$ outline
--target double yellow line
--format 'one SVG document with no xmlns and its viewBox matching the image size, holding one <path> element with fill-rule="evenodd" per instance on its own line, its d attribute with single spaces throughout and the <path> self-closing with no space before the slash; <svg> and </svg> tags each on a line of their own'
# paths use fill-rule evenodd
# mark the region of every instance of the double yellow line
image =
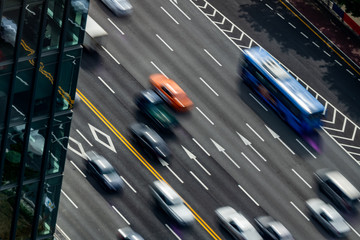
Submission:
<svg viewBox="0 0 360 240">
<path fill-rule="evenodd" d="M 89 107 L 92 111 L 115 135 L 135 156 L 158 180 L 161 180 L 167 183 L 165 179 L 154 169 L 142 155 L 138 152 L 120 132 L 112 125 L 94 105 L 89 101 L 79 89 L 77 89 L 77 92 L 82 101 Z M 195 218 L 200 224 L 213 238 L 217 240 L 222 240 L 195 211 L 184 199 L 184 202 L 187 206 L 192 212 Z"/>
<path fill-rule="evenodd" d="M 290 9 L 290 7 L 281 0 L 279 0 L 285 7 L 307 27 L 322 41 L 337 55 L 349 66 L 359 75 L 360 75 L 360 72 L 347 61 L 346 61 L 344 57 L 340 54 L 326 41 L 314 30 L 301 18 L 295 12 Z"/>
</svg>

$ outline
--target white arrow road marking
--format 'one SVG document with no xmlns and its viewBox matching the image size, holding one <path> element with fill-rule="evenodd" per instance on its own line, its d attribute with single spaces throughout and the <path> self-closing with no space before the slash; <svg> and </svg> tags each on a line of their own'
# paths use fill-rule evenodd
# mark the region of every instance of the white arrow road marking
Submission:
<svg viewBox="0 0 360 240">
<path fill-rule="evenodd" d="M 194 160 L 209 176 L 211 175 L 209 171 L 197 160 L 195 155 L 188 150 L 183 146 L 181 145 L 184 150 L 190 159 Z"/>
<path fill-rule="evenodd" d="M 170 168 L 168 163 L 165 161 L 161 159 L 159 159 L 159 160 L 162 165 L 163 166 L 167 167 L 170 172 L 182 183 L 184 183 L 182 179 Z"/>
<path fill-rule="evenodd" d="M 266 162 L 267 160 L 253 147 L 251 142 L 241 135 L 240 133 L 236 132 L 242 140 L 246 146 L 250 146 L 255 153 Z"/>
<path fill-rule="evenodd" d="M 240 167 L 225 151 L 225 149 L 212 139 L 210 137 L 210 139 L 213 143 L 217 149 L 219 151 L 223 153 L 237 168 L 241 168 Z"/>
<path fill-rule="evenodd" d="M 279 135 L 277 134 L 270 128 L 266 125 L 265 126 L 269 131 L 274 138 L 279 140 L 281 144 L 282 143 L 294 156 L 295 154 L 291 149 L 290 147 L 289 147 L 281 140 Z"/>
</svg>

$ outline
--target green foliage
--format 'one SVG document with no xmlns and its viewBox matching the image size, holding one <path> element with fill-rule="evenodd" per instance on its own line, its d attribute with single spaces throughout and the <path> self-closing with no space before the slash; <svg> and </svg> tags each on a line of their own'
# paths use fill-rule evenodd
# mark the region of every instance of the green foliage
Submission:
<svg viewBox="0 0 360 240">
<path fill-rule="evenodd" d="M 335 2 L 339 4 L 341 6 L 345 6 L 345 11 L 355 17 L 360 17 L 360 0 L 335 0 Z"/>
</svg>

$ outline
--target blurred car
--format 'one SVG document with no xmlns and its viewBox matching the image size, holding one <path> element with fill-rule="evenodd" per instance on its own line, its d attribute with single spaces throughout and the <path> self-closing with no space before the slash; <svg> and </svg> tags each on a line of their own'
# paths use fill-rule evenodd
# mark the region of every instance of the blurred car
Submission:
<svg viewBox="0 0 360 240">
<path fill-rule="evenodd" d="M 122 189 L 123 187 L 123 181 L 120 177 L 119 175 L 110 163 L 103 156 L 99 155 L 94 151 L 90 151 L 86 153 L 88 159 L 87 164 L 87 170 L 98 180 L 99 180 L 106 189 L 112 191 L 118 191 Z"/>
<path fill-rule="evenodd" d="M 193 103 L 189 98 L 185 92 L 180 87 L 176 82 L 168 78 L 162 74 L 153 74 L 148 78 L 150 78 L 150 82 L 157 93 L 173 108 L 177 111 L 186 111 L 192 108 L 193 104 Z"/>
<path fill-rule="evenodd" d="M 115 15 L 120 16 L 125 16 L 131 14 L 133 10 L 133 8 L 129 1 L 127 0 L 101 0 Z"/>
<path fill-rule="evenodd" d="M 118 229 L 118 233 L 119 239 L 124 240 L 143 240 L 145 239 L 131 228 L 129 227 L 124 227 L 126 228 L 122 228 Z"/>
<path fill-rule="evenodd" d="M 163 100 L 152 90 L 145 90 L 140 93 L 135 99 L 136 104 L 140 111 L 150 118 L 160 129 L 165 130 L 169 130 L 173 127 L 177 126 L 178 122 L 174 116 L 168 111 L 166 106 Z"/>
<path fill-rule="evenodd" d="M 344 237 L 350 230 L 349 226 L 347 224 L 343 218 L 331 205 L 326 203 L 320 199 L 318 198 L 314 198 L 306 201 L 306 205 L 307 207 L 310 211 L 312 216 L 317 220 L 318 220 L 321 225 L 333 234 L 338 237 Z"/>
<path fill-rule="evenodd" d="M 320 187 L 320 190 L 324 192 L 326 196 L 338 206 L 346 211 L 356 211 L 359 204 L 360 198 L 360 193 L 340 172 L 333 170 L 325 169 L 321 169 L 315 172 L 315 177 Z"/>
<path fill-rule="evenodd" d="M 240 213 L 236 211 L 236 210 L 229 206 L 224 206 L 226 207 L 222 207 L 215 210 L 215 214 L 217 215 L 218 219 L 223 227 L 236 239 L 243 240 L 261 240 L 262 238 L 260 235 L 250 222 Z"/>
<path fill-rule="evenodd" d="M 285 226 L 281 223 L 270 216 L 262 216 L 254 219 L 262 235 L 265 239 L 278 240 L 294 240 L 293 236 L 291 234 Z"/>
<path fill-rule="evenodd" d="M 162 181 L 154 181 L 150 187 L 151 192 L 157 204 L 170 216 L 179 224 L 182 226 L 187 226 L 192 225 L 194 221 L 194 217 L 191 211 L 187 207 L 184 203 L 182 199 L 175 191 L 175 190 L 166 183 Z"/>
<path fill-rule="evenodd" d="M 170 149 L 168 147 L 166 143 L 157 132 L 156 132 L 152 129 L 146 125 L 142 123 L 135 123 L 130 126 L 130 130 L 132 134 L 132 136 L 144 149 L 147 152 L 152 156 L 157 158 L 159 160 L 163 160 L 168 161 L 171 155 Z"/>
</svg>

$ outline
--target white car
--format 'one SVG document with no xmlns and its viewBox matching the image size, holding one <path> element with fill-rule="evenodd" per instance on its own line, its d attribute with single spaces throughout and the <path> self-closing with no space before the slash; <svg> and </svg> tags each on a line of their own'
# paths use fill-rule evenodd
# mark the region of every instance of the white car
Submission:
<svg viewBox="0 0 360 240">
<path fill-rule="evenodd" d="M 169 215 L 179 224 L 183 226 L 187 226 L 192 225 L 194 221 L 194 217 L 191 211 L 187 207 L 184 203 L 181 197 L 177 194 L 175 190 L 166 183 L 162 181 L 154 181 L 150 187 L 151 192 L 155 199 L 158 205 Z"/>
<path fill-rule="evenodd" d="M 102 1 L 115 15 L 120 16 L 125 16 L 131 14 L 133 10 L 133 8 L 129 1 L 127 0 L 102 0 Z"/>
<path fill-rule="evenodd" d="M 218 219 L 223 227 L 236 239 L 243 240 L 261 240 L 263 239 L 250 222 L 240 213 L 236 211 L 236 210 L 229 206 L 224 206 L 226 207 L 222 207 L 215 210 L 215 214 L 217 215 Z"/>
<path fill-rule="evenodd" d="M 321 225 L 336 236 L 338 237 L 342 237 L 346 235 L 350 230 L 349 226 L 348 225 L 343 218 L 331 205 L 326 203 L 320 199 L 316 198 L 314 198 L 306 201 L 306 205 L 310 211 L 313 217 L 320 222 Z"/>
</svg>

